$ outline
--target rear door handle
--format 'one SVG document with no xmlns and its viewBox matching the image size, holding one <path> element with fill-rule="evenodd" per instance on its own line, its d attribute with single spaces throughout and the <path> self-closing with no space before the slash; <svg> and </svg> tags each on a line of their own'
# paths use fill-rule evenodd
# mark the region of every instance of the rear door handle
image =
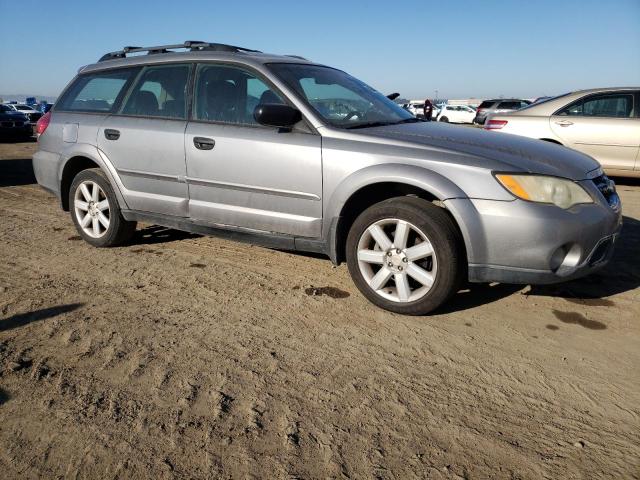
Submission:
<svg viewBox="0 0 640 480">
<path fill-rule="evenodd" d="M 104 132 L 105 138 L 109 140 L 118 140 L 120 136 L 120 132 L 118 130 L 112 129 L 105 129 Z"/>
<path fill-rule="evenodd" d="M 214 148 L 215 144 L 215 140 L 210 138 L 202 137 L 194 137 L 193 142 L 196 148 L 202 150 L 210 150 Z"/>
<path fill-rule="evenodd" d="M 555 122 L 556 124 L 560 126 L 565 127 L 573 125 L 573 122 L 572 122 L 568 120 L 563 120 L 561 121 Z"/>
</svg>

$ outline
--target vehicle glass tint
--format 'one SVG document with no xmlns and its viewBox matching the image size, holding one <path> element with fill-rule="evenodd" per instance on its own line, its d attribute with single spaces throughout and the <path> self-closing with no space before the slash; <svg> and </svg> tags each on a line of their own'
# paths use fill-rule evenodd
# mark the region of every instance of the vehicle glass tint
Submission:
<svg viewBox="0 0 640 480">
<path fill-rule="evenodd" d="M 198 68 L 195 91 L 194 119 L 200 120 L 245 125 L 258 125 L 254 118 L 253 114 L 256 107 L 261 104 L 284 104 L 283 99 L 264 82 L 251 73 L 239 68 L 229 66 L 201 64 Z"/>
<path fill-rule="evenodd" d="M 633 116 L 633 94 L 606 94 L 593 96 L 577 101 L 561 110 L 558 114 L 564 116 L 606 117 L 628 118 Z"/>
<path fill-rule="evenodd" d="M 102 72 L 93 74 L 81 75 L 65 93 L 58 103 L 56 109 L 64 111 L 97 112 L 111 112 L 118 97 L 121 93 L 126 83 L 136 70 L 130 69 L 116 71 Z"/>
<path fill-rule="evenodd" d="M 489 108 L 496 102 L 490 101 L 483 101 L 479 106 L 478 108 L 482 108 L 484 109 Z"/>
<path fill-rule="evenodd" d="M 13 109 L 7 106 L 0 104 L 0 112 L 8 112 L 13 111 Z"/>
<path fill-rule="evenodd" d="M 186 92 L 190 69 L 190 65 L 166 65 L 160 66 L 147 67 L 141 72 L 122 109 L 121 114 L 155 117 L 163 117 L 181 119 L 186 119 Z"/>
<path fill-rule="evenodd" d="M 376 90 L 344 72 L 332 68 L 313 65 L 285 63 L 283 64 L 269 64 L 270 68 L 286 83 L 326 121 L 335 126 L 343 128 L 357 128 L 375 124 L 392 124 L 410 120 L 417 121 L 405 110 Z M 412 108 L 424 108 L 422 104 Z"/>
</svg>

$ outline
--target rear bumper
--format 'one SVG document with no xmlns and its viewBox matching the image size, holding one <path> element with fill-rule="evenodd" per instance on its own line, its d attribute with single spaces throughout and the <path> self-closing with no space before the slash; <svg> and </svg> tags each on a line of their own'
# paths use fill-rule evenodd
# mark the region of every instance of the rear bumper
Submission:
<svg viewBox="0 0 640 480">
<path fill-rule="evenodd" d="M 566 210 L 554 206 L 517 200 L 511 201 L 500 201 L 469 199 L 454 199 L 444 202 L 460 225 L 467 249 L 469 269 L 469 280 L 473 282 L 494 282 L 524 284 L 545 284 L 566 281 L 586 275 L 603 267 L 611 258 L 622 224 L 621 208 L 612 208 L 605 203 L 578 205 Z"/>
</svg>

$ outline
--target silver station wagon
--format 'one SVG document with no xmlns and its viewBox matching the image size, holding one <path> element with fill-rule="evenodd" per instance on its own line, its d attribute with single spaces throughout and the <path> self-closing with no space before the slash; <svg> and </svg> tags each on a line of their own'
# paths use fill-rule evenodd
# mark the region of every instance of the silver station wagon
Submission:
<svg viewBox="0 0 640 480">
<path fill-rule="evenodd" d="M 421 121 L 366 84 L 344 72 L 294 56 L 278 56 L 223 44 L 187 42 L 183 44 L 143 48 L 131 47 L 104 55 L 97 63 L 82 68 L 37 127 L 39 147 L 32 161 L 38 182 L 58 197 L 64 210 L 69 211 L 80 235 L 94 247 L 116 246 L 130 240 L 138 221 L 204 234 L 220 235 L 269 247 L 323 253 L 337 264 L 345 260 L 356 286 L 373 303 L 392 312 L 417 315 L 429 313 L 455 294 L 463 282 L 551 283 L 580 277 L 604 265 L 610 259 L 621 225 L 621 205 L 614 186 L 591 157 L 554 144 L 511 135 L 499 135 L 475 129 Z"/>
</svg>

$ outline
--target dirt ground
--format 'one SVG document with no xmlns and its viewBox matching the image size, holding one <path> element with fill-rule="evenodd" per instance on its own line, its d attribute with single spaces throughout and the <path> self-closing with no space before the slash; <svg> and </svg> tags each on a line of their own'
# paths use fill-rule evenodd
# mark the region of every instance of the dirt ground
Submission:
<svg viewBox="0 0 640 480">
<path fill-rule="evenodd" d="M 61 211 L 55 199 L 35 185 L 30 159 L 35 143 L 0 144 L 0 478 L 157 478 L 326 478 L 435 479 L 640 478 L 640 181 L 618 179 L 626 224 L 613 261 L 604 271 L 582 280 L 547 288 L 500 285 L 476 286 L 462 292 L 438 314 L 420 318 L 392 315 L 371 305 L 355 289 L 344 265 L 334 268 L 327 259 L 278 251 L 142 225 L 132 245 L 113 249 L 94 249 L 79 239 L 68 214 Z"/>
</svg>

